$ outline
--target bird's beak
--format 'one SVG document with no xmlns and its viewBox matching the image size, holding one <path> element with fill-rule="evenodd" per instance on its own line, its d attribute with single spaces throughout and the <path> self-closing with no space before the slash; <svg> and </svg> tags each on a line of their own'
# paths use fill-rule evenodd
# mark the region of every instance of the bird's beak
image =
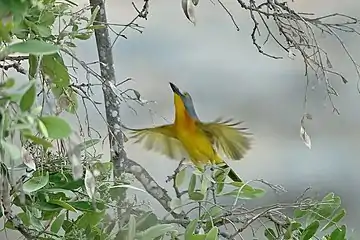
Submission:
<svg viewBox="0 0 360 240">
<path fill-rule="evenodd" d="M 177 86 L 170 82 L 171 83 L 169 83 L 171 88 L 174 93 L 180 96 L 184 96 L 183 95 Z"/>
</svg>

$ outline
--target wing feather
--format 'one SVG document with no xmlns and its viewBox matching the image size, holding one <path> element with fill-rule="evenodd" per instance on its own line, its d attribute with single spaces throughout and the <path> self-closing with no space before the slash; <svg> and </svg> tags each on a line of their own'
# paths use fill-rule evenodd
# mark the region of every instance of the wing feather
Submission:
<svg viewBox="0 0 360 240">
<path fill-rule="evenodd" d="M 135 129 L 131 129 L 127 128 L 130 132 L 131 135 L 130 138 L 135 139 L 134 143 L 142 143 L 144 147 L 148 150 L 153 150 L 174 160 L 181 160 L 185 157 L 189 157 L 187 153 L 181 142 L 176 138 L 174 126 L 173 123 L 169 125 L 164 125 L 152 128 Z"/>
<path fill-rule="evenodd" d="M 247 128 L 241 127 L 240 126 L 242 122 L 233 122 L 231 119 L 223 121 L 220 119 L 214 120 L 216 121 L 205 123 L 197 122 L 198 127 L 204 131 L 218 151 L 222 152 L 227 158 L 234 160 L 240 160 L 251 147 L 251 142 L 249 137 L 250 133 L 246 132 Z"/>
</svg>

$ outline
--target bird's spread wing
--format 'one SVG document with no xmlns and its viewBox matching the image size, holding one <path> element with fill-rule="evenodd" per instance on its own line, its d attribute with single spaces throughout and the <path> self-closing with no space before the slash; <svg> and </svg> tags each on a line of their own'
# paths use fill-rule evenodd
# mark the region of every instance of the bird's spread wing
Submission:
<svg viewBox="0 0 360 240">
<path fill-rule="evenodd" d="M 180 141 L 176 138 L 174 129 L 174 125 L 164 125 L 152 128 L 136 129 L 131 129 L 127 128 L 132 132 L 130 138 L 134 138 L 136 143 L 143 143 L 144 147 L 148 150 L 152 150 L 167 156 L 171 159 L 176 160 L 181 160 L 184 158 L 188 157 L 187 153 Z"/>
<path fill-rule="evenodd" d="M 246 132 L 247 128 L 242 128 L 238 126 L 243 122 L 233 122 L 230 120 L 223 121 L 220 119 L 215 120 L 215 121 L 207 123 L 197 122 L 198 127 L 204 131 L 218 151 L 220 151 L 228 158 L 234 160 L 239 160 L 245 155 L 246 151 L 250 149 L 250 139 L 249 137 L 250 133 Z"/>
</svg>

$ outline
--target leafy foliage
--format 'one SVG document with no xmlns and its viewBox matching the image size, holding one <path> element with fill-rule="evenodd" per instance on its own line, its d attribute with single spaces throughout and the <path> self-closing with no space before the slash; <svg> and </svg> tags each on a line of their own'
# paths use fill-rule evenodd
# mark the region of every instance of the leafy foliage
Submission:
<svg viewBox="0 0 360 240">
<path fill-rule="evenodd" d="M 24 84 L 19 84 L 15 75 L 1 79 L 0 86 L 0 143 L 2 191 L 0 192 L 4 211 L 0 216 L 6 221 L 4 229 L 19 230 L 22 234 L 31 232 L 38 239 L 168 239 L 194 239 L 214 240 L 222 237 L 231 239 L 261 218 L 270 218 L 276 213 L 286 218 L 284 222 L 273 221 L 275 228 L 264 229 L 264 236 L 268 239 L 294 239 L 305 240 L 320 236 L 327 240 L 346 240 L 346 226 L 340 222 L 347 213 L 341 206 L 340 198 L 331 192 L 319 202 L 313 201 L 296 203 L 293 217 L 286 216 L 274 206 L 258 208 L 263 211 L 257 214 L 256 210 L 248 210 L 238 204 L 262 197 L 266 193 L 265 189 L 254 187 L 249 183 L 227 182 L 226 179 L 229 169 L 216 169 L 206 173 L 180 166 L 171 177 L 177 197 L 172 199 L 169 205 L 172 211 L 184 217 L 180 219 L 161 218 L 154 211 L 147 209 L 144 202 L 121 197 L 127 189 L 145 191 L 124 183 L 131 181 L 125 178 L 123 185 L 113 185 L 112 173 L 113 167 L 110 161 L 101 161 L 102 155 L 96 155 L 91 149 L 102 139 L 94 138 L 85 139 L 77 144 L 66 144 L 74 132 L 71 125 L 59 115 L 65 111 L 73 115 L 77 114 L 79 93 L 85 92 L 75 85 L 65 61 L 65 55 L 75 59 L 72 49 L 76 47 L 75 41 L 83 41 L 92 37 L 94 31 L 105 26 L 94 24 L 98 8 L 93 9 L 93 14 L 88 18 L 84 15 L 88 9 L 74 12 L 75 3 L 69 1 L 41 0 L 16 0 L 8 1 L 0 0 L 0 62 L 15 61 L 12 66 L 21 74 L 26 74 L 29 80 Z M 46 113 L 40 95 L 48 92 L 55 100 L 58 108 L 55 113 Z M 241 226 L 233 233 L 227 233 L 222 230 L 224 223 L 236 221 Z M 29 171 L 14 183 L 10 179 L 10 171 L 15 170 Z M 234 202 L 230 206 L 218 204 L 220 197 Z M 190 1 L 183 1 L 183 6 L 191 17 Z M 21 60 L 27 62 L 29 68 L 25 71 L 20 65 Z M 15 206 L 20 209 L 17 214 L 12 213 L 11 206 Z M 59 32 L 54 32 L 57 21 L 61 23 Z M 114 216 L 115 210 L 122 214 Z"/>
</svg>

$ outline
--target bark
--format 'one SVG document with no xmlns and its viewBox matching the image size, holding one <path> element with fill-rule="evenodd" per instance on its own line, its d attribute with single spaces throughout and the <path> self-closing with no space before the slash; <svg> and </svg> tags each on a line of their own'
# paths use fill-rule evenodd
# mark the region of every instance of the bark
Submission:
<svg viewBox="0 0 360 240">
<path fill-rule="evenodd" d="M 121 127 L 122 125 L 119 110 L 120 100 L 111 86 L 114 86 L 116 81 L 110 38 L 108 28 L 95 29 L 95 34 L 100 64 L 101 77 L 103 78 L 102 86 L 105 104 L 111 152 L 111 157 L 114 169 L 114 177 L 117 178 L 121 177 L 123 173 L 130 173 L 134 175 L 137 180 L 141 183 L 147 192 L 151 195 L 169 212 L 171 212 L 170 204 L 171 198 L 167 193 L 167 191 L 160 186 L 143 167 L 134 161 L 127 158 L 124 148 L 124 136 Z M 96 22 L 107 22 L 105 5 L 103 0 L 89 0 L 93 11 L 96 6 L 101 7 L 95 21 Z M 178 214 L 172 213 L 172 216 L 176 218 L 183 218 L 186 214 Z M 121 196 L 120 199 L 124 199 Z"/>
</svg>

